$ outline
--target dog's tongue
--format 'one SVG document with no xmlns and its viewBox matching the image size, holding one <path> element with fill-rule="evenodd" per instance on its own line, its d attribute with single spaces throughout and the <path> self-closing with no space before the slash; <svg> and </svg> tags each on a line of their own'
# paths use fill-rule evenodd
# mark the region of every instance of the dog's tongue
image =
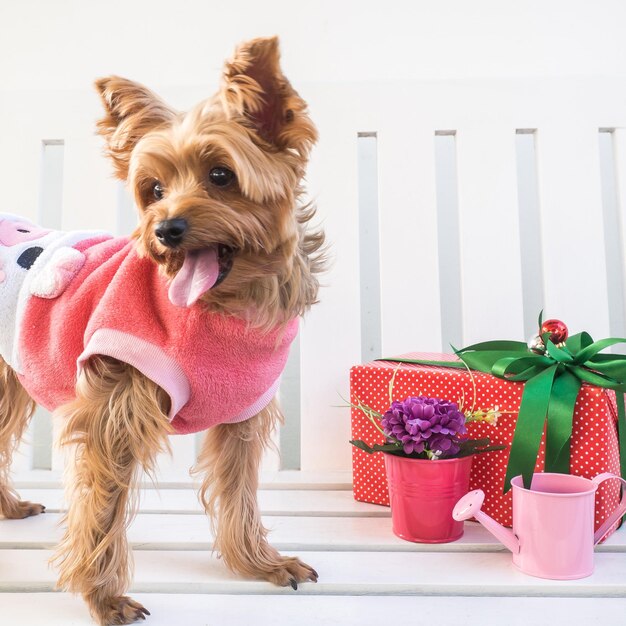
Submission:
<svg viewBox="0 0 626 626">
<path fill-rule="evenodd" d="M 219 273 L 217 249 L 213 247 L 208 249 L 186 253 L 183 265 L 171 282 L 168 293 L 170 301 L 176 306 L 183 307 L 190 307 L 207 291 L 214 285 L 217 280 Z"/>
</svg>

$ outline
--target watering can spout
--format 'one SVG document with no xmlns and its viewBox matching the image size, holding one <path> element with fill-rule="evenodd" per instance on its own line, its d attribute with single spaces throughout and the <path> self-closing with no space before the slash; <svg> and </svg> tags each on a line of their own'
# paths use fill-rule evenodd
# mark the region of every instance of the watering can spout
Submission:
<svg viewBox="0 0 626 626">
<path fill-rule="evenodd" d="M 519 541 L 515 534 L 510 530 L 501 525 L 488 515 L 480 510 L 484 500 L 484 492 L 481 490 L 476 490 L 466 494 L 456 504 L 452 514 L 456 521 L 463 521 L 473 517 L 479 522 L 501 542 L 514 554 L 518 554 L 520 549 Z"/>
</svg>

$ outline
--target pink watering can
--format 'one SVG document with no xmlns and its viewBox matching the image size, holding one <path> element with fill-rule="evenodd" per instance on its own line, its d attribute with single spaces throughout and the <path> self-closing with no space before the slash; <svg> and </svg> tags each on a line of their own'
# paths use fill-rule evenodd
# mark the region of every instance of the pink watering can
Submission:
<svg viewBox="0 0 626 626">
<path fill-rule="evenodd" d="M 602 473 L 591 480 L 576 476 L 553 473 L 535 473 L 529 490 L 523 487 L 522 476 L 517 476 L 511 480 L 513 492 L 513 530 L 506 529 L 480 510 L 484 499 L 484 492 L 480 490 L 471 491 L 458 501 L 453 511 L 454 520 L 461 521 L 474 517 L 512 552 L 514 565 L 527 574 L 548 579 L 577 579 L 591 575 L 594 567 L 594 547 L 612 526 L 626 511 L 626 489 L 624 489 L 620 505 L 594 534 L 595 491 L 602 482 L 609 479 L 619 479 L 626 487 L 626 481 L 611 473 Z"/>
</svg>

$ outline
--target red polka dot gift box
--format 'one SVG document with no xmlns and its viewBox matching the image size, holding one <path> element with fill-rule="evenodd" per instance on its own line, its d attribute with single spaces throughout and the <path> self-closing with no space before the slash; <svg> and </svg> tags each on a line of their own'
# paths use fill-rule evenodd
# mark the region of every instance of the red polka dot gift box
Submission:
<svg viewBox="0 0 626 626">
<path fill-rule="evenodd" d="M 467 424 L 469 436 L 477 439 L 489 437 L 491 444 L 505 444 L 507 449 L 474 456 L 469 489 L 482 489 L 486 495 L 482 510 L 503 525 L 510 527 L 512 523 L 512 492 L 504 493 L 506 470 L 525 383 L 504 380 L 483 372 L 437 366 L 383 361 L 377 361 L 353 367 L 350 373 L 351 403 L 365 405 L 382 414 L 387 410 L 393 400 L 422 395 L 458 402 L 463 410 L 488 410 L 496 408 L 500 414 L 496 424 L 473 422 Z M 583 383 L 576 400 L 573 418 L 570 453 L 570 473 L 590 479 L 603 472 L 620 473 L 616 402 L 613 391 Z M 355 500 L 389 506 L 389 497 L 382 453 L 369 454 L 353 446 L 353 487 Z M 618 506 L 620 495 L 619 480 L 604 482 L 597 491 L 595 514 L 596 529 Z M 365 441 L 369 445 L 386 443 L 384 437 L 361 410 L 352 406 L 352 439 Z M 459 361 L 452 354 L 410 353 L 398 358 L 414 360 Z M 543 472 L 545 459 L 545 430 L 536 461 L 535 472 Z"/>
</svg>

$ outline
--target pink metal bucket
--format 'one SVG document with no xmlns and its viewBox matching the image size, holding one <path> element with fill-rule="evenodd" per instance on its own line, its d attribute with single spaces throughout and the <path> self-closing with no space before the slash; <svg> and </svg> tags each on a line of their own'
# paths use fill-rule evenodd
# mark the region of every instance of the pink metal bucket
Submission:
<svg viewBox="0 0 626 626">
<path fill-rule="evenodd" d="M 480 510 L 485 494 L 479 490 L 471 492 L 461 499 L 455 508 L 453 515 L 456 520 L 468 519 L 473 516 L 508 547 L 513 552 L 513 564 L 526 574 L 544 578 L 565 580 L 582 578 L 592 574 L 594 567 L 594 547 L 626 511 L 626 489 L 618 507 L 594 534 L 595 493 L 599 484 L 608 479 L 619 479 L 626 487 L 626 481 L 615 475 L 608 473 L 598 475 L 593 480 L 571 475 L 551 473 L 535 473 L 529 490 L 524 488 L 521 475 L 512 479 L 513 499 L 513 527 L 511 531 L 501 526 Z"/>
<path fill-rule="evenodd" d="M 455 459 L 428 460 L 403 458 L 395 455 L 385 454 L 385 463 L 387 474 L 392 517 L 393 532 L 399 537 L 409 541 L 423 543 L 441 543 L 455 541 L 463 535 L 463 522 L 455 521 L 452 517 L 452 511 L 460 496 L 468 492 L 472 456 Z"/>
</svg>

